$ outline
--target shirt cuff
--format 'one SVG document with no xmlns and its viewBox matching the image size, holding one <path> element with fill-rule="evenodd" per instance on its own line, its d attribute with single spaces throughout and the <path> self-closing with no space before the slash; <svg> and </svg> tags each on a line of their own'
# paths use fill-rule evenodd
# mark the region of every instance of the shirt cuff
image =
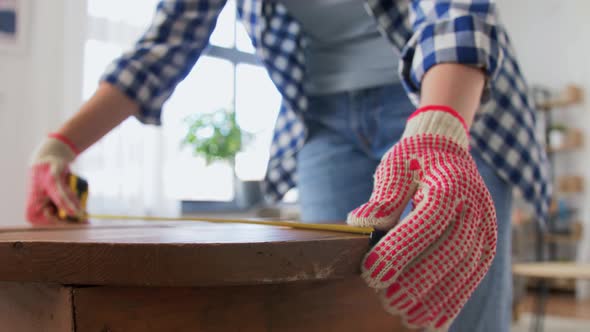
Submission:
<svg viewBox="0 0 590 332">
<path fill-rule="evenodd" d="M 402 51 L 400 63 L 400 75 L 406 89 L 412 93 L 419 94 L 422 80 L 425 73 L 435 65 L 443 63 L 457 63 L 472 66 L 483 69 L 486 74 L 486 82 L 482 98 L 483 103 L 489 98 L 490 87 L 489 83 L 493 81 L 499 71 L 503 57 L 503 51 L 498 40 L 499 36 L 498 27 L 471 15 L 467 15 L 445 20 L 441 20 L 423 25 L 418 32 L 413 35 Z"/>
</svg>

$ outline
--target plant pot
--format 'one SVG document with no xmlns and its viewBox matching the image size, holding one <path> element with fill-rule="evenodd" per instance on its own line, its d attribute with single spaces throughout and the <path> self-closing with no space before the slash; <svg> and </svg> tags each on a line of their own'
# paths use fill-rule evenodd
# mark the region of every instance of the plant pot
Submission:
<svg viewBox="0 0 590 332">
<path fill-rule="evenodd" d="M 260 203 L 263 198 L 260 181 L 243 181 L 236 177 L 234 179 L 235 196 L 235 200 L 238 207 L 242 209 L 246 209 L 254 206 Z"/>
</svg>

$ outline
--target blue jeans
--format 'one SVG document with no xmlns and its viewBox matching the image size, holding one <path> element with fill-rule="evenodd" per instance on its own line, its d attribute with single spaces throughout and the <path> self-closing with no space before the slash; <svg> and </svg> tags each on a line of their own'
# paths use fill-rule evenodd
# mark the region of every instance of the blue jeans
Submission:
<svg viewBox="0 0 590 332">
<path fill-rule="evenodd" d="M 374 172 L 385 152 L 401 138 L 407 117 L 415 110 L 400 85 L 393 84 L 375 88 L 311 97 L 305 121 L 309 131 L 308 140 L 298 155 L 298 183 L 302 220 L 308 222 L 339 222 L 345 220 L 347 213 L 368 200 L 372 190 Z M 451 332 L 508 332 L 510 328 L 512 291 L 511 266 L 511 234 L 510 225 L 512 189 L 508 183 L 498 177 L 495 171 L 472 150 L 473 157 L 494 201 L 498 220 L 498 240 L 496 257 L 489 271 L 451 327 Z"/>
</svg>

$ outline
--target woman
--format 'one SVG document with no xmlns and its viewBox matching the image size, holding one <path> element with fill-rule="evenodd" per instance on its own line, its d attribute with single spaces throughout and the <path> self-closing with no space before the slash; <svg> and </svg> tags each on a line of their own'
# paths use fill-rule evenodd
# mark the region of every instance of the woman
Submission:
<svg viewBox="0 0 590 332">
<path fill-rule="evenodd" d="M 535 123 L 534 110 L 505 31 L 498 22 L 493 1 L 412 1 L 370 0 L 366 3 L 350 0 L 333 0 L 323 2 L 238 0 L 238 11 L 263 62 L 284 99 L 276 125 L 265 187 L 266 196 L 277 201 L 298 182 L 303 222 L 321 222 L 347 219 L 348 224 L 370 226 L 389 232 L 367 255 L 361 269 L 368 285 L 379 292 L 386 310 L 401 315 L 408 325 L 455 331 L 509 331 L 511 294 L 510 257 L 510 216 L 512 187 L 517 187 L 532 204 L 541 220 L 545 216 L 549 194 L 545 155 L 534 132 Z M 131 114 L 146 123 L 158 124 L 162 105 L 201 55 L 225 0 L 170 0 L 160 2 L 153 24 L 132 50 L 119 57 L 106 72 L 96 93 L 73 117 L 47 139 L 36 154 L 27 209 L 28 219 L 34 223 L 55 223 L 49 201 L 73 214 L 80 214 L 78 202 L 64 183 L 69 164 L 82 152 Z M 410 199 L 413 203 L 413 210 L 398 221 Z"/>
</svg>

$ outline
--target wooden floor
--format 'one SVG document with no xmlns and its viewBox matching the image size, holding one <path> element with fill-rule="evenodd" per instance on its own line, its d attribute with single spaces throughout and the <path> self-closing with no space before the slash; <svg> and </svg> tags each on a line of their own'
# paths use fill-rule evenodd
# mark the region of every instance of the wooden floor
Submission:
<svg viewBox="0 0 590 332">
<path fill-rule="evenodd" d="M 572 295 L 551 294 L 547 306 L 547 315 L 568 318 L 586 319 L 590 320 L 590 300 L 579 301 Z M 521 303 L 519 307 L 519 312 L 532 312 L 534 309 L 534 305 L 536 298 L 529 294 Z"/>
</svg>

